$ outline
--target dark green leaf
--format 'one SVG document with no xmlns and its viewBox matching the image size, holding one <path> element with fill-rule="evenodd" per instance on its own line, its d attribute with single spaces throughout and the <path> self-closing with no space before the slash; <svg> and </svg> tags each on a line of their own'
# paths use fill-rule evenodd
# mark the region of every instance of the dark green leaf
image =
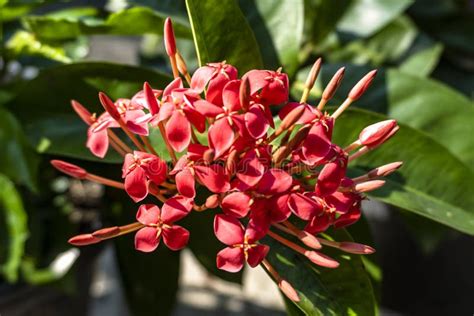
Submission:
<svg viewBox="0 0 474 316">
<path fill-rule="evenodd" d="M 247 20 L 255 34 L 264 62 L 265 67 L 269 69 L 276 69 L 282 65 L 286 73 L 293 74 L 298 65 L 298 56 L 303 35 L 304 15 L 304 0 L 285 1 L 273 0 L 262 1 L 240 0 L 239 2 L 243 12 Z"/>
<path fill-rule="evenodd" d="M 320 268 L 286 247 L 267 237 L 263 242 L 270 245 L 271 249 L 267 258 L 280 275 L 290 283 L 297 291 L 300 297 L 300 302 L 294 303 L 307 315 L 376 315 L 376 305 L 371 284 L 363 265 L 360 256 L 347 254 L 329 249 L 324 248 L 323 252 L 331 256 L 339 262 L 340 266 L 335 269 Z M 330 235 L 337 241 L 348 241 L 352 240 L 349 234 L 343 230 L 339 230 Z"/>
<path fill-rule="evenodd" d="M 9 282 L 13 282 L 17 281 L 21 260 L 23 256 L 25 248 L 25 244 L 28 236 L 27 215 L 24 209 L 20 194 L 17 191 L 13 183 L 5 176 L 0 173 L 0 209 L 2 212 L 5 219 L 6 228 L 2 229 L 7 231 L 8 237 L 7 236 L 8 245 L 5 249 L 8 253 L 6 256 L 6 261 L 0 265 L 0 271 Z"/>
<path fill-rule="evenodd" d="M 42 40 L 64 40 L 73 39 L 81 35 L 105 34 L 124 35 L 162 34 L 164 22 L 166 15 L 146 7 L 134 7 L 129 9 L 125 9 L 112 14 L 105 20 L 101 20 L 94 18 L 83 18 L 77 15 L 63 16 L 28 16 L 23 19 L 24 26 Z M 175 20 L 174 27 L 176 37 L 190 37 L 191 33 L 188 27 Z"/>
<path fill-rule="evenodd" d="M 186 3 L 197 53 L 201 65 L 211 62 L 219 62 L 225 60 L 230 64 L 234 65 L 238 69 L 240 74 L 243 74 L 249 70 L 263 67 L 262 59 L 260 53 L 257 42 L 253 33 L 238 5 L 236 0 L 221 1 L 217 0 L 202 1 L 196 0 L 187 0 Z"/>
<path fill-rule="evenodd" d="M 27 186 L 32 190 L 36 190 L 38 165 L 39 161 L 38 157 L 29 144 L 20 125 L 13 115 L 4 109 L 0 108 L 0 172 L 4 174 L 14 181 Z"/>
<path fill-rule="evenodd" d="M 381 189 L 371 192 L 370 196 L 392 205 L 408 210 L 436 221 L 468 234 L 474 235 L 474 173 L 456 157 L 426 134 L 402 124 L 400 130 L 394 138 L 380 148 L 356 160 L 350 167 L 359 172 L 365 170 L 394 161 L 403 161 L 404 165 L 395 175 L 388 178 L 386 184 Z M 387 118 L 381 115 L 358 109 L 349 109 L 337 120 L 334 137 L 336 143 L 345 146 L 357 139 L 359 132 L 367 125 Z"/>
<path fill-rule="evenodd" d="M 408 74 L 421 77 L 428 77 L 432 72 L 437 65 L 442 54 L 443 50 L 443 44 L 437 43 L 432 46 L 420 51 L 415 54 L 410 56 L 400 66 L 399 70 Z"/>
<path fill-rule="evenodd" d="M 393 20 L 411 4 L 414 0 L 401 0 L 397 1 L 387 0 L 356 0 L 342 18 L 338 25 L 338 30 L 364 37 L 370 36 L 382 28 Z"/>
<path fill-rule="evenodd" d="M 124 97 L 131 97 L 141 89 L 144 81 L 148 81 L 154 87 L 163 89 L 171 79 L 167 75 L 143 68 L 105 63 L 77 63 L 73 64 L 55 67 L 42 71 L 36 78 L 24 84 L 16 98 L 9 102 L 8 107 L 17 114 L 20 120 L 24 125 L 31 140 L 40 151 L 60 155 L 93 160 L 97 159 L 85 148 L 86 134 L 86 126 L 75 114 L 70 105 L 70 99 L 76 99 L 93 112 L 104 112 L 99 104 L 97 95 L 99 91 L 103 91 L 113 98 Z M 104 161 L 113 162 L 121 162 L 120 157 L 111 150 Z"/>
</svg>

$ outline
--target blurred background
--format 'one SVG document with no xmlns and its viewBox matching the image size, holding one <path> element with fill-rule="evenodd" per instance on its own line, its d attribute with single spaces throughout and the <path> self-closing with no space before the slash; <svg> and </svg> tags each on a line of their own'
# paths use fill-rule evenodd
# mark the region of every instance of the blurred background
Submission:
<svg viewBox="0 0 474 316">
<path fill-rule="evenodd" d="M 163 248 L 151 255 L 138 254 L 133 248 L 133 235 L 77 250 L 66 243 L 69 237 L 105 226 L 127 223 L 136 208 L 125 194 L 63 176 L 50 167 L 48 160 L 61 157 L 111 178 L 118 178 L 119 157 L 109 154 L 103 162 L 98 161 L 84 148 L 86 128 L 70 109 L 69 100 L 76 99 L 91 109 L 98 110 L 97 91 L 104 91 L 113 97 L 132 97 L 146 79 L 161 89 L 169 79 L 170 70 L 161 37 L 164 17 L 173 17 L 179 48 L 191 70 L 197 69 L 198 61 L 185 2 L 180 0 L 106 1 L 0 1 L 1 39 L 0 80 L 0 315 L 160 315 L 285 315 L 285 304 L 274 284 L 260 268 L 230 275 L 215 270 L 215 254 L 220 246 L 212 234 L 212 213 L 186 219 L 192 230 L 190 248 L 178 254 Z M 343 100 L 350 86 L 372 68 L 380 69 L 377 78 L 367 94 L 355 106 L 395 118 L 402 124 L 403 135 L 391 142 L 398 142 L 399 154 L 389 150 L 378 161 L 411 160 L 417 168 L 408 167 L 402 174 L 414 197 L 412 201 L 398 203 L 384 192 L 363 203 L 364 219 L 349 229 L 356 240 L 374 246 L 378 251 L 365 262 L 382 315 L 471 315 L 474 311 L 474 237 L 474 131 L 474 0 L 260 0 L 208 0 L 201 2 L 216 9 L 195 18 L 201 23 L 231 23 L 242 15 L 254 35 L 265 68 L 275 69 L 281 66 L 290 76 L 292 99 L 299 100 L 309 68 L 317 57 L 323 57 L 324 67 L 309 100 L 314 101 L 320 96 L 322 88 L 339 66 L 346 66 L 346 76 L 336 99 Z M 343 139 L 357 135 L 350 124 L 336 136 Z M 214 35 L 223 39 L 233 34 L 217 27 Z"/>
</svg>

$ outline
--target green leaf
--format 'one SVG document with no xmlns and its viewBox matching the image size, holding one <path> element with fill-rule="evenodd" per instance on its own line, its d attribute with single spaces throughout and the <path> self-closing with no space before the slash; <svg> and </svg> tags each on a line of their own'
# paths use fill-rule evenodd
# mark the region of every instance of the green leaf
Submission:
<svg viewBox="0 0 474 316">
<path fill-rule="evenodd" d="M 78 14 L 63 15 L 29 16 L 25 17 L 22 21 L 26 29 L 35 34 L 41 40 L 55 41 L 73 39 L 81 35 L 105 34 L 112 35 L 131 35 L 154 34 L 163 34 L 163 27 L 166 16 L 163 14 L 146 7 L 138 7 L 128 8 L 112 14 L 105 20 L 100 20 L 96 18 L 84 18 Z M 175 35 L 178 37 L 191 37 L 191 32 L 187 26 L 175 21 L 174 26 Z"/>
<path fill-rule="evenodd" d="M 0 107 L 0 172 L 4 174 L 15 182 L 25 185 L 30 189 L 34 191 L 36 190 L 37 182 L 37 176 L 39 160 L 37 155 L 32 149 L 25 136 L 21 126 L 12 114 L 4 109 Z"/>
<path fill-rule="evenodd" d="M 247 70 L 262 68 L 263 64 L 257 42 L 253 33 L 238 5 L 236 0 L 221 1 L 217 0 L 200 1 L 198 0 L 186 0 L 187 8 L 199 61 L 201 65 L 211 62 L 219 62 L 225 60 L 230 64 L 234 65 L 238 69 L 240 74 L 244 74 Z"/>
<path fill-rule="evenodd" d="M 366 64 L 379 65 L 385 62 L 394 62 L 404 54 L 413 42 L 417 34 L 417 29 L 411 20 L 405 16 L 400 16 L 369 38 L 364 40 L 360 40 L 352 41 L 341 50 L 335 52 L 328 57 L 331 62 L 344 61 L 351 62 L 357 64 Z"/>
<path fill-rule="evenodd" d="M 341 0 L 337 1 L 325 0 L 304 0 L 305 11 L 305 25 L 304 36 L 308 38 L 309 42 L 317 45 L 336 29 L 336 25 L 355 0 Z"/>
<path fill-rule="evenodd" d="M 323 252 L 331 256 L 339 262 L 340 266 L 335 269 L 322 268 L 315 265 L 305 258 L 300 256 L 288 248 L 267 237 L 263 242 L 271 247 L 267 259 L 280 275 L 290 283 L 299 294 L 300 301 L 294 304 L 307 315 L 376 315 L 376 304 L 370 280 L 364 269 L 360 256 L 356 255 L 351 255 L 330 249 L 324 248 Z M 330 234 L 334 239 L 340 241 L 348 241 L 353 240 L 345 230 L 339 230 Z"/>
<path fill-rule="evenodd" d="M 356 0 L 342 18 L 338 25 L 338 30 L 344 32 L 354 34 L 363 37 L 368 37 L 384 27 L 402 13 L 414 0 L 401 0 L 397 1 L 387 0 Z"/>
<path fill-rule="evenodd" d="M 13 183 L 4 175 L 0 173 L 0 205 L 5 217 L 6 228 L 2 229 L 7 231 L 8 235 L 8 253 L 5 261 L 0 267 L 0 271 L 4 276 L 8 282 L 14 282 L 18 280 L 18 275 L 22 258 L 24 253 L 26 241 L 28 237 L 27 215 L 24 209 L 20 194 L 17 191 Z"/>
<path fill-rule="evenodd" d="M 400 65 L 399 70 L 408 74 L 420 77 L 428 77 L 433 71 L 437 65 L 442 54 L 443 50 L 443 45 L 439 43 L 435 43 L 435 44 L 414 54 L 409 57 Z"/>
<path fill-rule="evenodd" d="M 461 160 L 474 170 L 474 138 L 466 135 L 474 135 L 474 104 L 468 98 L 445 85 L 434 80 L 421 78 L 392 69 L 386 71 L 380 70 L 372 85 L 360 99 L 352 105 L 384 114 L 401 122 L 427 133 L 438 142 L 450 150 L 457 158 Z M 348 66 L 346 70 L 346 74 L 342 83 L 336 94 L 334 102 L 340 102 L 346 97 L 349 90 L 371 68 Z M 322 80 L 325 85 L 340 65 L 328 65 L 322 68 Z M 300 95 L 301 86 L 296 84 L 293 91 Z M 299 76 L 303 83 L 308 69 Z"/>
<path fill-rule="evenodd" d="M 276 69 L 281 66 L 290 75 L 294 73 L 299 63 L 298 56 L 303 35 L 304 15 L 304 0 L 283 1 L 275 0 L 260 1 L 242 0 L 238 2 L 247 20 L 255 34 L 264 62 L 266 69 Z"/>
<path fill-rule="evenodd" d="M 351 166 L 355 173 L 361 173 L 375 167 L 394 161 L 403 161 L 404 165 L 395 175 L 388 177 L 385 186 L 368 194 L 372 197 L 387 203 L 407 210 L 441 223 L 468 234 L 474 235 L 474 172 L 470 169 L 444 147 L 426 134 L 400 123 L 400 131 L 387 143 L 380 148 L 356 160 Z M 334 132 L 334 139 L 337 144 L 345 147 L 357 138 L 359 133 L 365 126 L 388 118 L 384 116 L 359 109 L 348 109 L 337 121 L 337 125 Z"/>
<path fill-rule="evenodd" d="M 27 82 L 21 88 L 17 97 L 11 101 L 7 105 L 18 117 L 25 127 L 28 135 L 33 144 L 42 152 L 90 160 L 98 160 L 85 147 L 87 126 L 80 120 L 70 106 L 70 100 L 74 99 L 80 102 L 92 112 L 103 113 L 98 101 L 98 91 L 104 91 L 113 99 L 120 97 L 131 97 L 141 89 L 144 81 L 148 81 L 154 87 L 162 89 L 172 80 L 168 75 L 143 68 L 106 63 L 76 63 L 51 68 L 44 70 L 34 79 Z M 121 162 L 121 158 L 111 150 L 103 162 Z"/>
<path fill-rule="evenodd" d="M 58 61 L 64 63 L 70 63 L 71 59 L 66 56 L 66 52 L 62 46 L 58 46 L 46 44 L 39 41 L 37 39 L 34 35 L 28 32 L 24 31 L 18 31 L 9 39 L 6 45 L 7 54 L 13 55 L 14 57 L 22 55 L 30 55 L 41 56 L 50 59 Z"/>
</svg>

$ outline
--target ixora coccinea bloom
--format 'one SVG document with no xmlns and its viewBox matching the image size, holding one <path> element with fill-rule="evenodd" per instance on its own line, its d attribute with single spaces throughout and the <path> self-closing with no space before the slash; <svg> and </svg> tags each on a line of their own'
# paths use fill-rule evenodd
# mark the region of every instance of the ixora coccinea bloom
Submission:
<svg viewBox="0 0 474 316">
<path fill-rule="evenodd" d="M 320 235 L 330 227 L 341 228 L 355 223 L 361 216 L 360 206 L 365 193 L 385 185 L 381 178 L 400 168 L 401 162 L 388 163 L 356 178 L 346 176 L 347 165 L 353 160 L 380 146 L 398 131 L 397 121 L 388 120 L 365 127 L 355 141 L 344 148 L 332 142 L 332 134 L 339 116 L 366 91 L 375 76 L 375 71 L 370 72 L 353 87 L 345 101 L 331 114 L 324 111 L 325 104 L 332 98 L 344 75 L 344 68 L 338 70 L 323 91 L 319 104 L 314 106 L 305 102 L 321 68 L 321 59 L 317 60 L 310 71 L 301 100 L 297 102 L 288 102 L 288 76 L 280 70 L 252 70 L 239 76 L 238 69 L 224 61 L 204 65 L 190 75 L 175 43 L 171 21 L 167 19 L 165 25 L 165 45 L 172 66 L 174 78 L 163 90 L 154 89 L 147 83 L 130 99 L 111 100 L 105 93 L 99 93 L 99 99 L 106 112 L 99 115 L 89 113 L 78 101 L 72 101 L 73 108 L 85 123 L 89 125 L 86 145 L 94 156 L 103 158 L 111 148 L 123 156 L 122 183 L 93 174 L 82 168 L 63 161 L 53 160 L 52 165 L 69 176 L 96 182 L 124 190 L 136 204 L 150 196 L 157 199 L 156 204 L 142 204 L 137 206 L 136 222 L 121 226 L 104 228 L 92 233 L 72 237 L 68 242 L 79 246 L 92 244 L 128 233 L 135 233 L 135 249 L 144 252 L 154 251 L 162 241 L 169 249 L 178 250 L 186 246 L 191 237 L 188 230 L 177 223 L 191 212 L 215 212 L 214 231 L 217 239 L 223 243 L 223 249 L 217 253 L 217 268 L 236 273 L 247 263 L 251 268 L 261 264 L 275 280 L 282 291 L 292 300 L 299 301 L 298 291 L 265 259 L 271 248 L 264 243 L 270 237 L 304 256 L 313 263 L 326 268 L 337 268 L 340 263 L 324 254 L 324 247 L 334 247 L 349 253 L 370 254 L 374 251 L 371 247 L 353 242 L 329 240 Z M 170 158 L 167 162 L 153 148 L 148 137 L 150 129 L 159 129 Z M 205 204 L 195 204 L 197 194 L 208 194 Z M 126 143 L 115 134 L 114 129 L 121 129 L 129 139 Z M 279 108 L 280 123 L 276 124 L 271 112 Z M 207 141 L 197 137 L 196 132 L 207 136 Z"/>
</svg>

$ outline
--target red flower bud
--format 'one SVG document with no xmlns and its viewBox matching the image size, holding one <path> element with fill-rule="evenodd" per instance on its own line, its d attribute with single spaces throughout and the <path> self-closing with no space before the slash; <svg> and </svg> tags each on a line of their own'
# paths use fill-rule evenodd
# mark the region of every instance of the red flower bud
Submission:
<svg viewBox="0 0 474 316">
<path fill-rule="evenodd" d="M 361 79 L 352 89 L 349 93 L 348 98 L 354 101 L 355 100 L 359 99 L 368 88 L 375 77 L 377 73 L 377 70 L 372 70 Z"/>
<path fill-rule="evenodd" d="M 327 85 L 324 90 L 322 95 L 322 99 L 328 100 L 332 98 L 340 85 L 344 76 L 345 71 L 345 67 L 342 67 L 336 72 Z"/>
<path fill-rule="evenodd" d="M 109 227 L 98 230 L 91 234 L 95 237 L 101 239 L 113 237 L 117 235 L 121 232 L 120 227 L 116 226 L 112 227 Z"/>
<path fill-rule="evenodd" d="M 145 94 L 145 100 L 147 104 L 151 114 L 154 115 L 158 113 L 159 109 L 159 105 L 154 92 L 148 82 L 145 82 L 143 86 L 143 90 Z"/>
<path fill-rule="evenodd" d="M 296 291 L 291 284 L 287 282 L 288 281 L 282 279 L 278 282 L 278 286 L 283 293 L 291 300 L 295 302 L 299 302 L 301 300 L 300 299 Z"/>
<path fill-rule="evenodd" d="M 379 145 L 385 141 L 394 134 L 394 129 L 398 129 L 397 122 L 394 120 L 386 120 L 371 125 L 363 129 L 359 135 L 359 140 L 361 144 L 370 147 L 374 147 Z"/>
<path fill-rule="evenodd" d="M 165 19 L 164 30 L 164 38 L 165 48 L 168 56 L 174 56 L 176 53 L 176 42 L 174 33 L 171 19 L 169 17 Z"/>
<path fill-rule="evenodd" d="M 311 89 L 313 86 L 319 74 L 321 67 L 322 58 L 318 58 L 315 62 L 312 67 L 305 83 L 305 87 L 309 89 Z"/>
<path fill-rule="evenodd" d="M 375 252 L 375 249 L 369 246 L 357 243 L 351 242 L 340 242 L 339 245 L 339 249 L 340 249 L 346 252 L 354 254 L 371 254 Z"/>
<path fill-rule="evenodd" d="M 88 174 L 86 170 L 70 163 L 59 160 L 51 160 L 51 164 L 58 170 L 72 177 L 80 179 L 84 179 L 86 178 Z"/>
<path fill-rule="evenodd" d="M 219 205 L 219 195 L 217 194 L 213 194 L 206 199 L 205 206 L 210 209 L 215 208 Z"/>
<path fill-rule="evenodd" d="M 75 246 L 82 246 L 89 245 L 97 243 L 101 241 L 101 239 L 99 238 L 94 237 L 92 234 L 81 234 L 83 235 L 78 235 L 73 237 L 68 240 L 69 243 Z"/>
</svg>

